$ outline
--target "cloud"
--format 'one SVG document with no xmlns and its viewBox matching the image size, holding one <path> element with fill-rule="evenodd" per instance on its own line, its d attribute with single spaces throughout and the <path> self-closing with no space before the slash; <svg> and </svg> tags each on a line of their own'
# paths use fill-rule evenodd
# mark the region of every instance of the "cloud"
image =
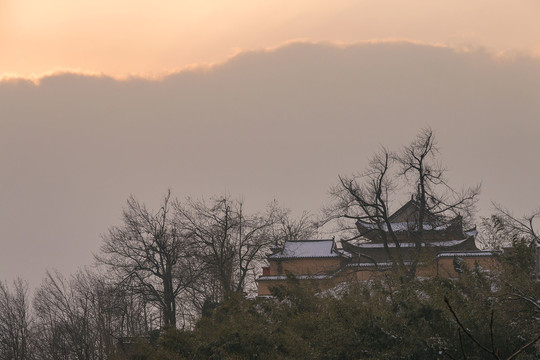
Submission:
<svg viewBox="0 0 540 360">
<path fill-rule="evenodd" d="M 172 73 L 158 80 L 133 77 L 123 81 L 100 75 L 65 73 L 46 76 L 37 83 L 20 79 L 0 82 L 0 243 L 0 273 L 9 278 L 19 275 L 36 281 L 47 266 L 69 271 L 91 262 L 91 252 L 99 249 L 99 234 L 119 222 L 121 206 L 131 193 L 151 205 L 171 186 L 177 196 L 207 196 L 226 192 L 244 197 L 249 207 L 256 209 L 275 198 L 297 211 L 318 209 L 327 199 L 327 188 L 336 182 L 337 175 L 362 170 L 371 154 L 382 144 L 394 149 L 408 142 L 422 126 L 430 125 L 438 134 L 443 161 L 448 165 L 452 182 L 457 185 L 483 183 L 483 212 L 488 212 L 489 201 L 495 200 L 521 213 L 539 205 L 534 194 L 540 179 L 540 169 L 537 165 L 538 140 L 540 133 L 540 62 L 524 56 L 500 58 L 480 49 L 464 51 L 415 43 L 386 41 L 345 46 L 326 43 L 294 43 L 273 49 L 241 53 L 224 63 Z"/>
</svg>

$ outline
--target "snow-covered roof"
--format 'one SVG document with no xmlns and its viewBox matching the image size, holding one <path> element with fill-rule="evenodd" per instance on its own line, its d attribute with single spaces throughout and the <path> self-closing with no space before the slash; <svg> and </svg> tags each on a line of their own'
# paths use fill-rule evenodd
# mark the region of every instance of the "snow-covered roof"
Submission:
<svg viewBox="0 0 540 360">
<path fill-rule="evenodd" d="M 462 251 L 458 252 L 449 252 L 439 253 L 436 258 L 447 257 L 475 257 L 492 256 L 496 254 L 496 252 L 492 251 Z"/>
<path fill-rule="evenodd" d="M 362 267 L 374 267 L 376 263 L 372 262 L 363 262 L 359 263 L 353 263 L 347 264 L 347 267 L 353 267 L 351 268 Z M 378 262 L 377 261 L 376 266 L 383 267 L 390 267 L 394 264 L 390 261 L 385 261 L 387 262 Z M 404 265 L 408 266 L 412 264 L 412 262 L 408 261 L 404 261 Z"/>
<path fill-rule="evenodd" d="M 311 275 L 292 275 L 295 279 L 302 280 L 319 280 L 328 279 L 332 278 L 332 275 L 324 274 L 313 274 Z M 286 280 L 288 276 L 284 275 L 271 275 L 267 276 L 261 276 L 256 280 L 260 281 L 281 280 Z"/>
<path fill-rule="evenodd" d="M 335 257 L 340 256 L 334 247 L 334 242 L 333 238 L 328 240 L 315 240 L 293 241 L 286 241 L 281 251 L 269 256 L 270 259 L 297 258 L 316 258 Z"/>
<path fill-rule="evenodd" d="M 493 256 L 498 252 L 492 251 L 483 251 L 470 251 L 448 252 L 443 252 L 438 254 L 435 258 L 454 257 L 489 257 Z M 359 267 L 361 268 L 366 267 L 374 267 L 376 263 L 372 262 L 361 262 L 357 263 L 350 263 L 345 266 L 354 268 Z M 384 261 L 382 262 L 377 262 L 375 266 L 382 267 L 391 267 L 393 263 L 390 261 Z M 403 264 L 407 266 L 413 263 L 409 261 L 405 261 Z M 420 261 L 419 265 L 423 264 Z"/>
<path fill-rule="evenodd" d="M 390 224 L 391 228 L 394 232 L 409 231 L 416 231 L 417 224 L 413 222 L 394 222 Z M 429 230 L 440 231 L 448 229 L 452 224 L 448 223 L 442 224 L 434 224 L 426 223 L 422 225 L 424 230 Z M 362 226 L 367 229 L 380 229 L 386 232 L 388 229 L 387 224 L 384 223 L 380 224 L 368 223 L 361 221 L 357 222 Z"/>
<path fill-rule="evenodd" d="M 465 239 L 455 240 L 422 243 L 422 246 L 447 247 L 453 246 L 461 244 L 469 238 Z M 384 243 L 358 243 L 354 246 L 361 248 L 384 248 Z M 400 247 L 406 248 L 409 247 L 414 247 L 417 245 L 414 243 L 408 243 L 402 242 L 404 243 L 400 243 Z M 392 248 L 396 246 L 394 242 L 388 242 L 388 247 Z"/>
<path fill-rule="evenodd" d="M 465 233 L 465 234 L 469 236 L 473 236 L 476 237 L 478 233 L 478 232 L 475 227 L 474 229 L 468 230 L 463 232 Z"/>
</svg>

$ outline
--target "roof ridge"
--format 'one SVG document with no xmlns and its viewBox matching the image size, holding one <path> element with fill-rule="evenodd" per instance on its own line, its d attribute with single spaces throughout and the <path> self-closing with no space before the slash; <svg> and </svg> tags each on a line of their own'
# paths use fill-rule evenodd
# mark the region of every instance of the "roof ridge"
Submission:
<svg viewBox="0 0 540 360">
<path fill-rule="evenodd" d="M 335 240 L 331 238 L 329 239 L 314 239 L 296 240 L 286 240 L 286 242 L 311 242 L 328 241 L 333 241 Z"/>
</svg>

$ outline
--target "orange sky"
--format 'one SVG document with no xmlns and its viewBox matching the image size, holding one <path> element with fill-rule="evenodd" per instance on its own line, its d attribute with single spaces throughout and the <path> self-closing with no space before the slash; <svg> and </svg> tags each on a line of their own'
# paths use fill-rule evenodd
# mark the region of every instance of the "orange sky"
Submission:
<svg viewBox="0 0 540 360">
<path fill-rule="evenodd" d="M 436 0 L 365 0 L 361 1 L 343 0 L 323 1 L 295 0 L 162 0 L 158 1 L 136 0 L 102 0 L 84 1 L 62 0 L 0 0 L 0 76 L 38 76 L 48 72 L 67 69 L 121 76 L 132 74 L 157 75 L 196 63 L 221 62 L 238 51 L 277 46 L 291 40 L 331 41 L 349 43 L 379 39 L 402 39 L 460 47 L 484 47 L 493 52 L 525 52 L 540 55 L 540 2 L 536 0 Z"/>
</svg>

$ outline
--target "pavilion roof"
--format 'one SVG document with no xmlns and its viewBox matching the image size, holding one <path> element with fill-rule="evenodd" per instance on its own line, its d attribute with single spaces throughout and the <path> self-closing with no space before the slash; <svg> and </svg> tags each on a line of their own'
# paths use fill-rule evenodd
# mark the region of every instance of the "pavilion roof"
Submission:
<svg viewBox="0 0 540 360">
<path fill-rule="evenodd" d="M 268 257 L 270 259 L 301 258 L 322 258 L 337 257 L 341 255 L 340 251 L 336 249 L 336 245 L 334 239 L 326 239 L 324 240 L 312 240 L 290 241 L 286 241 L 282 249 Z"/>
</svg>

